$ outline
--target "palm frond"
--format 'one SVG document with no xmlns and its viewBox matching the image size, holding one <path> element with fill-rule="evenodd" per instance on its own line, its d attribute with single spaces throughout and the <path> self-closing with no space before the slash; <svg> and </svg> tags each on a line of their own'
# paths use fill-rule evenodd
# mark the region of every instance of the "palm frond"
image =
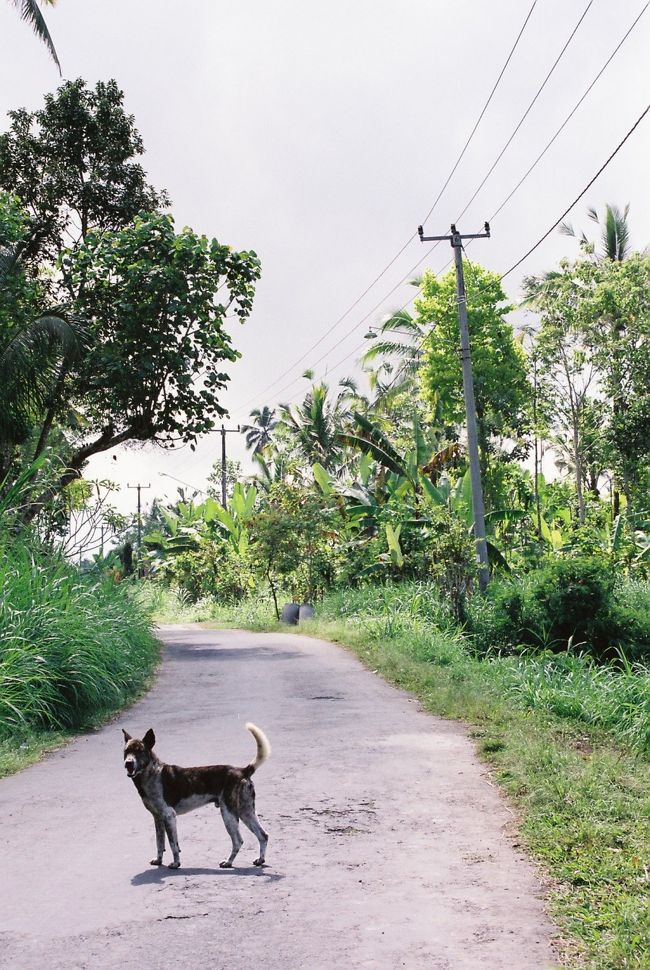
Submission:
<svg viewBox="0 0 650 970">
<path fill-rule="evenodd" d="M 55 47 L 47 26 L 36 0 L 11 0 L 16 8 L 19 8 L 21 19 L 30 24 L 37 37 L 45 44 L 57 66 L 60 75 L 62 72 L 61 67 Z M 52 7 L 57 0 L 42 0 Z"/>
</svg>

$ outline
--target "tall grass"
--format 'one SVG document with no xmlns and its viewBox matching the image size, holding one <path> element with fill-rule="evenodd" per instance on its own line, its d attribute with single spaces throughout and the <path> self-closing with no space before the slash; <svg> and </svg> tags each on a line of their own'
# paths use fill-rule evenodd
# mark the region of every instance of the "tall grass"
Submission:
<svg viewBox="0 0 650 970">
<path fill-rule="evenodd" d="M 616 741 L 644 755 L 650 755 L 650 667 L 640 663 L 630 665 L 623 655 L 617 663 L 599 664 L 589 655 L 570 651 L 562 653 L 526 651 L 514 656 L 489 651 L 484 658 L 475 657 L 472 637 L 468 638 L 455 626 L 452 616 L 433 588 L 421 583 L 405 584 L 373 588 L 340 590 L 326 597 L 319 614 L 324 622 L 344 621 L 348 628 L 362 634 L 366 640 L 394 644 L 403 655 L 441 665 L 455 667 L 457 675 L 481 683 L 485 692 L 507 698 L 519 707 L 549 714 L 608 732 Z M 628 591 L 628 601 L 647 597 L 646 589 Z"/>
<path fill-rule="evenodd" d="M 109 578 L 82 576 L 76 568 L 62 559 L 28 544 L 18 542 L 0 547 L 0 739 L 26 729 L 60 730 L 87 727 L 106 714 L 122 707 L 145 687 L 157 661 L 158 649 L 146 614 L 135 601 L 128 585 L 116 586 Z"/>
</svg>

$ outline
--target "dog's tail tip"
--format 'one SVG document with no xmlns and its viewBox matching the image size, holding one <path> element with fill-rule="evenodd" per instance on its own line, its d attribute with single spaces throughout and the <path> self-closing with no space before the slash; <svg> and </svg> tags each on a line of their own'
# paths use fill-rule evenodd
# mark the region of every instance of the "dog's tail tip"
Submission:
<svg viewBox="0 0 650 970">
<path fill-rule="evenodd" d="M 245 728 L 250 731 L 255 739 L 257 747 L 256 757 L 247 767 L 252 774 L 271 754 L 271 747 L 267 737 L 261 729 L 251 722 L 246 722 Z"/>
</svg>

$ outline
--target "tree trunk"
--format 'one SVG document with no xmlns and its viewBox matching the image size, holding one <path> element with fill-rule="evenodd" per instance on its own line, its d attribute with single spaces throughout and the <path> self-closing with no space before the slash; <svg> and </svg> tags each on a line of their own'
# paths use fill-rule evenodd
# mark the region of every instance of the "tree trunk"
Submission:
<svg viewBox="0 0 650 970">
<path fill-rule="evenodd" d="M 278 605 L 276 590 L 272 578 L 270 563 L 266 571 L 267 580 L 268 580 L 272 595 L 273 598 L 276 616 L 278 623 L 280 619 L 280 613 Z"/>
</svg>

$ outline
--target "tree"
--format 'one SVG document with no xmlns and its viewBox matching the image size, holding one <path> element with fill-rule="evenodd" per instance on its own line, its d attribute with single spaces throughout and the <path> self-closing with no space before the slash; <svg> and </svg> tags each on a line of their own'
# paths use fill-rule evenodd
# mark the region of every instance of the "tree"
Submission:
<svg viewBox="0 0 650 970">
<path fill-rule="evenodd" d="M 622 482 L 628 505 L 628 516 L 632 510 L 634 495 L 647 481 L 650 452 L 650 278 L 650 256 L 637 253 L 622 261 L 603 261 L 595 273 L 590 273 L 580 266 L 582 284 L 578 309 L 578 322 L 595 366 L 600 374 L 602 388 L 609 402 L 609 419 L 606 425 L 606 437 L 613 467 Z M 585 277 L 591 282 L 591 286 L 585 286 Z"/>
<path fill-rule="evenodd" d="M 82 79 L 64 83 L 55 94 L 46 94 L 44 107 L 31 113 L 24 108 L 9 112 L 10 129 L 0 136 L 0 187 L 18 196 L 30 216 L 23 259 L 54 260 L 65 249 L 83 243 L 90 229 L 115 230 L 129 225 L 140 211 L 156 211 L 169 202 L 166 193 L 156 191 L 147 183 L 144 170 L 136 160 L 145 150 L 132 116 L 125 113 L 123 94 L 114 80 L 99 83 L 91 90 Z"/>
<path fill-rule="evenodd" d="M 241 481 L 242 477 L 242 470 L 240 460 L 226 458 L 226 487 L 227 497 L 231 500 L 236 483 Z M 207 494 L 211 497 L 221 501 L 222 488 L 222 461 L 219 459 L 213 463 L 208 480 Z"/>
<path fill-rule="evenodd" d="M 242 430 L 246 435 L 245 440 L 247 449 L 252 449 L 253 456 L 257 455 L 272 443 L 272 434 L 277 424 L 275 417 L 275 411 L 264 405 L 261 409 L 255 408 L 250 412 L 250 416 L 253 420 L 254 424 L 246 424 L 242 426 Z"/>
<path fill-rule="evenodd" d="M 630 253 L 630 233 L 628 223 L 629 203 L 622 211 L 618 206 L 607 204 L 605 208 L 605 214 L 602 224 L 596 210 L 592 208 L 587 209 L 588 217 L 601 228 L 602 257 L 615 262 L 623 262 Z M 560 232 L 574 238 L 578 238 L 571 223 L 563 222 L 560 227 Z M 594 246 L 587 238 L 584 232 L 580 232 L 580 245 L 587 251 L 594 251 Z"/>
<path fill-rule="evenodd" d="M 347 380 L 339 384 L 340 391 L 335 397 L 330 394 L 328 385 L 324 383 L 314 384 L 301 403 L 292 405 L 288 404 L 280 404 L 281 423 L 295 443 L 300 454 L 310 466 L 315 462 L 319 462 L 327 469 L 335 467 L 340 460 L 341 455 L 337 440 L 343 424 L 351 416 L 347 404 L 354 395 Z M 307 372 L 305 376 L 311 377 L 311 372 Z"/>
<path fill-rule="evenodd" d="M 490 455 L 495 449 L 495 442 L 510 439 L 516 443 L 508 458 L 520 457 L 526 450 L 525 438 L 530 426 L 528 410 L 530 399 L 526 357 L 521 345 L 515 338 L 512 326 L 505 318 L 512 308 L 505 304 L 506 298 L 497 276 L 474 263 L 466 277 L 467 306 L 476 402 L 478 435 L 483 473 L 487 470 Z M 422 391 L 431 408 L 437 408 L 440 420 L 450 434 L 453 427 L 464 426 L 465 416 L 459 342 L 455 272 L 451 271 L 439 279 L 429 271 L 424 274 L 422 296 L 416 303 L 420 325 L 432 324 L 424 344 L 424 361 L 421 371 Z"/>
<path fill-rule="evenodd" d="M 80 348 L 79 329 L 60 312 L 43 312 L 44 293 L 40 281 L 29 278 L 19 256 L 26 233 L 26 216 L 16 199 L 0 191 L 0 479 L 4 477 L 13 459 L 16 447 L 26 442 L 36 421 L 46 412 L 63 369 L 78 356 Z"/>
<path fill-rule="evenodd" d="M 57 66 L 61 74 L 61 68 L 57 54 L 50 34 L 45 21 L 38 5 L 37 0 L 10 0 L 20 11 L 21 19 L 29 23 L 32 27 L 37 37 L 44 42 Z M 56 0 L 42 0 L 43 3 L 52 6 L 56 3 Z"/>
<path fill-rule="evenodd" d="M 560 452 L 569 451 L 568 466 L 573 473 L 576 493 L 578 523 L 583 526 L 585 519 L 584 487 L 587 464 L 585 450 L 585 434 L 588 420 L 594 406 L 593 397 L 596 381 L 596 372 L 586 353 L 576 317 L 580 296 L 571 265 L 564 263 L 560 271 L 546 276 L 543 287 L 535 289 L 535 281 L 529 284 L 533 305 L 542 313 L 542 323 L 535 340 L 535 352 L 538 362 L 540 403 L 549 420 L 550 425 L 555 428 L 554 445 Z"/>
<path fill-rule="evenodd" d="M 406 384 L 413 385 L 413 379 L 417 377 L 422 358 L 423 323 L 420 319 L 416 319 L 404 308 L 388 316 L 377 329 L 376 335 L 372 330 L 373 342 L 361 357 L 362 364 L 367 365 L 380 361 L 379 371 L 385 370 L 388 362 L 398 361 L 397 369 L 391 362 L 391 372 L 396 369 L 396 373 L 390 384 L 402 386 Z"/>
<path fill-rule="evenodd" d="M 532 303 L 542 314 L 541 339 L 553 338 L 557 356 L 572 361 L 573 378 L 587 379 L 592 389 L 592 396 L 560 394 L 555 400 L 557 414 L 574 399 L 574 419 L 572 423 L 573 449 L 572 462 L 577 482 L 586 480 L 585 466 L 594 460 L 613 471 L 615 481 L 622 484 L 630 509 L 633 501 L 632 493 L 642 487 L 646 477 L 650 450 L 650 398 L 647 390 L 650 380 L 648 345 L 650 337 L 650 258 L 644 254 L 631 254 L 626 259 L 596 258 L 588 252 L 585 257 L 572 263 L 564 260 L 559 269 L 540 278 L 526 281 Z M 620 485 L 613 486 L 614 516 L 618 515 L 618 491 Z"/>
<path fill-rule="evenodd" d="M 251 310 L 255 284 L 260 272 L 258 259 L 253 252 L 236 252 L 187 228 L 176 234 L 171 216 L 142 215 L 126 230 L 88 233 L 84 244 L 64 255 L 60 268 L 72 291 L 81 294 L 77 304 L 84 317 L 88 334 L 86 352 L 66 378 L 61 398 L 72 402 L 85 414 L 89 432 L 78 436 L 68 454 L 61 487 L 78 475 L 89 457 L 126 441 L 154 442 L 169 446 L 180 440 L 193 448 L 196 437 L 213 429 L 216 418 L 225 414 L 218 395 L 230 378 L 222 369 L 223 361 L 234 362 L 238 357 L 223 326 L 229 308 L 243 322 Z M 224 286 L 228 296 L 216 303 L 216 294 Z"/>
<path fill-rule="evenodd" d="M 266 578 L 273 598 L 276 617 L 280 618 L 278 591 L 285 589 L 295 601 L 311 603 L 332 582 L 333 576 L 331 541 L 320 501 L 314 493 L 294 483 L 278 482 L 271 486 L 259 511 L 254 515 L 251 525 L 251 547 L 257 571 Z"/>
</svg>

